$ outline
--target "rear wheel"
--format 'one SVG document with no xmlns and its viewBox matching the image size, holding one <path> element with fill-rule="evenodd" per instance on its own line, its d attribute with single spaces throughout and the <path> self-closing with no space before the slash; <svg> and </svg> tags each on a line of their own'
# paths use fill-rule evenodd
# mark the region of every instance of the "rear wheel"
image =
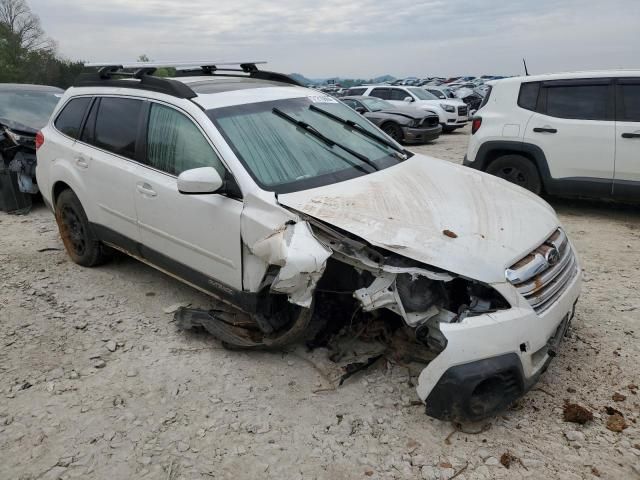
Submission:
<svg viewBox="0 0 640 480">
<path fill-rule="evenodd" d="M 536 167 L 529 159 L 523 156 L 514 154 L 510 154 L 499 157 L 491 163 L 486 172 L 520 186 L 536 194 L 540 194 L 541 190 L 541 179 Z"/>
<path fill-rule="evenodd" d="M 60 194 L 56 202 L 55 215 L 61 237 L 66 250 L 69 255 L 74 262 L 82 266 L 91 267 L 104 263 L 106 259 L 105 247 L 101 243 L 94 234 L 90 227 L 86 214 L 78 198 L 72 190 L 67 189 Z"/>
<path fill-rule="evenodd" d="M 401 142 L 404 136 L 401 127 L 394 123 L 387 123 L 383 125 L 382 130 L 390 137 L 397 142 Z"/>
</svg>

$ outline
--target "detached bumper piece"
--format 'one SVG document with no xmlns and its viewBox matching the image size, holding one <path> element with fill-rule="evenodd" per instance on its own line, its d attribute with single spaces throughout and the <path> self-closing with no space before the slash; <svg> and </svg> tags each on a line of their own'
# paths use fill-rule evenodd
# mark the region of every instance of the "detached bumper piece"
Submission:
<svg viewBox="0 0 640 480">
<path fill-rule="evenodd" d="M 516 352 L 453 367 L 447 370 L 426 399 L 426 414 L 444 421 L 477 421 L 497 413 L 505 409 L 528 390 L 536 381 L 537 377 L 525 383 L 521 362 Z"/>
<path fill-rule="evenodd" d="M 17 174 L 0 164 L 0 211 L 4 211 L 9 213 L 20 214 L 28 213 L 32 205 L 32 200 L 30 195 L 22 192 L 19 185 Z"/>
</svg>

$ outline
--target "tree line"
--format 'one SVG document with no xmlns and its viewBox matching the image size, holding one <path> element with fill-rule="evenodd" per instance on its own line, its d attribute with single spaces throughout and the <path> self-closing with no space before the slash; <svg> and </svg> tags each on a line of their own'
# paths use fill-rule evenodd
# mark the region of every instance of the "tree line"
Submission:
<svg viewBox="0 0 640 480">
<path fill-rule="evenodd" d="M 46 35 L 41 25 L 39 17 L 33 13 L 25 0 L 0 0 L 0 83 L 27 83 L 51 85 L 66 88 L 71 86 L 83 68 L 83 62 L 64 59 L 57 54 L 57 46 L 54 40 Z"/>
</svg>

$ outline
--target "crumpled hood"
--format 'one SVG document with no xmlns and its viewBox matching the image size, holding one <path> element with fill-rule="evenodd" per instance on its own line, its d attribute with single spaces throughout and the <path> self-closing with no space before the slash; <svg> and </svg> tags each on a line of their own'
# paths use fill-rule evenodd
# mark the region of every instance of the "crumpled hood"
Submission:
<svg viewBox="0 0 640 480">
<path fill-rule="evenodd" d="M 496 177 L 442 160 L 417 154 L 405 162 L 378 172 L 335 184 L 303 191 L 278 195 L 280 204 L 349 232 L 374 245 L 426 264 L 487 283 L 505 282 L 505 270 L 545 240 L 559 225 L 555 212 L 545 201 L 527 191 Z"/>
</svg>

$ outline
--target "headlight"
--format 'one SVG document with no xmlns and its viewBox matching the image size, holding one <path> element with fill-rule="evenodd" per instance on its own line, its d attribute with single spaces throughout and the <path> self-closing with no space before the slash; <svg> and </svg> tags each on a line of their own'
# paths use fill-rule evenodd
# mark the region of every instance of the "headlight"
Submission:
<svg viewBox="0 0 640 480">
<path fill-rule="evenodd" d="M 409 126 L 413 128 L 419 127 L 421 123 L 421 119 L 415 119 L 410 122 Z"/>
<path fill-rule="evenodd" d="M 15 133 L 7 128 L 5 128 L 5 132 L 8 137 L 15 143 L 13 144 L 19 145 L 24 142 L 24 137 Z"/>
<path fill-rule="evenodd" d="M 447 112 L 451 113 L 455 112 L 455 107 L 450 105 L 444 104 L 440 104 L 440 107 Z"/>
</svg>

